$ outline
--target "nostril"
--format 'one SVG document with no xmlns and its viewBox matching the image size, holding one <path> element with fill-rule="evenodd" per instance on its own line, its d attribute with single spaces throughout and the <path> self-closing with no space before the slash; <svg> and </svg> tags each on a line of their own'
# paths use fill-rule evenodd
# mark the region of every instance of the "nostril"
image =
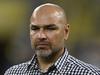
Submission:
<svg viewBox="0 0 100 75">
<path fill-rule="evenodd" d="M 37 39 L 40 41 L 44 41 L 48 39 L 47 38 L 43 36 L 39 36 Z"/>
<path fill-rule="evenodd" d="M 41 38 L 38 40 L 43 41 L 48 40 L 45 38 Z"/>
</svg>

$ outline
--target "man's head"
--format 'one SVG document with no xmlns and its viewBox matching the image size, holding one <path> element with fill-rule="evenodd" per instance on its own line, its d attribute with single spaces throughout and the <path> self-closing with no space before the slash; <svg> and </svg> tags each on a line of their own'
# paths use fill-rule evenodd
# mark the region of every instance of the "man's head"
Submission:
<svg viewBox="0 0 100 75">
<path fill-rule="evenodd" d="M 47 3 L 42 5 L 41 5 L 36 8 L 33 12 L 30 20 L 30 36 L 32 48 L 34 49 L 36 54 L 39 56 L 47 57 L 53 54 L 54 53 L 61 52 L 63 50 L 64 46 L 64 41 L 67 40 L 68 36 L 68 31 L 69 25 L 68 27 L 67 21 L 64 10 L 60 7 L 57 5 L 49 3 Z"/>
</svg>

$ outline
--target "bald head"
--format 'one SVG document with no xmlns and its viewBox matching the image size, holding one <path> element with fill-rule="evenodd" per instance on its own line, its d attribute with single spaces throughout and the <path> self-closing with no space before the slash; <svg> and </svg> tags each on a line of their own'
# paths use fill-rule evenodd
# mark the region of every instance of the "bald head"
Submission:
<svg viewBox="0 0 100 75">
<path fill-rule="evenodd" d="M 43 4 L 37 7 L 33 12 L 31 17 L 31 21 L 34 21 L 35 23 L 35 20 L 39 20 L 40 21 L 45 20 L 45 22 L 48 18 L 50 20 L 48 21 L 55 20 L 60 20 L 63 24 L 67 24 L 66 21 L 66 16 L 64 10 L 59 6 L 54 4 L 48 3 L 44 4 Z"/>
</svg>

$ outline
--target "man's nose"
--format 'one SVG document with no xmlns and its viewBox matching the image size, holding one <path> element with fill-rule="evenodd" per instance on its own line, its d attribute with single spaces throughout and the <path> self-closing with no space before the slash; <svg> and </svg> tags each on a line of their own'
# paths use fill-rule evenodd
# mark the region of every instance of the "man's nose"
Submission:
<svg viewBox="0 0 100 75">
<path fill-rule="evenodd" d="M 44 31 L 45 30 L 40 30 L 38 33 L 37 38 L 40 39 L 46 39 L 47 37 Z"/>
</svg>

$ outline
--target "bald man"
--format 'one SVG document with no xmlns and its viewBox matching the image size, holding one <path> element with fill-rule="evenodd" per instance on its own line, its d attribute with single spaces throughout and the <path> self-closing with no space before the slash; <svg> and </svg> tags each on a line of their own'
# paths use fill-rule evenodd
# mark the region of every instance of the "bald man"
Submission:
<svg viewBox="0 0 100 75">
<path fill-rule="evenodd" d="M 32 48 L 33 49 L 35 54 L 32 59 L 32 60 L 29 61 L 18 65 L 16 65 L 12 67 L 5 72 L 5 75 L 100 75 L 100 70 L 98 68 L 91 66 L 93 65 L 87 64 L 79 60 L 68 54 L 67 48 L 64 47 L 64 41 L 67 40 L 69 32 L 69 24 L 67 22 L 66 16 L 64 10 L 59 6 L 54 4 L 48 3 L 41 5 L 36 8 L 33 12 L 30 21 L 30 36 Z"/>
</svg>

